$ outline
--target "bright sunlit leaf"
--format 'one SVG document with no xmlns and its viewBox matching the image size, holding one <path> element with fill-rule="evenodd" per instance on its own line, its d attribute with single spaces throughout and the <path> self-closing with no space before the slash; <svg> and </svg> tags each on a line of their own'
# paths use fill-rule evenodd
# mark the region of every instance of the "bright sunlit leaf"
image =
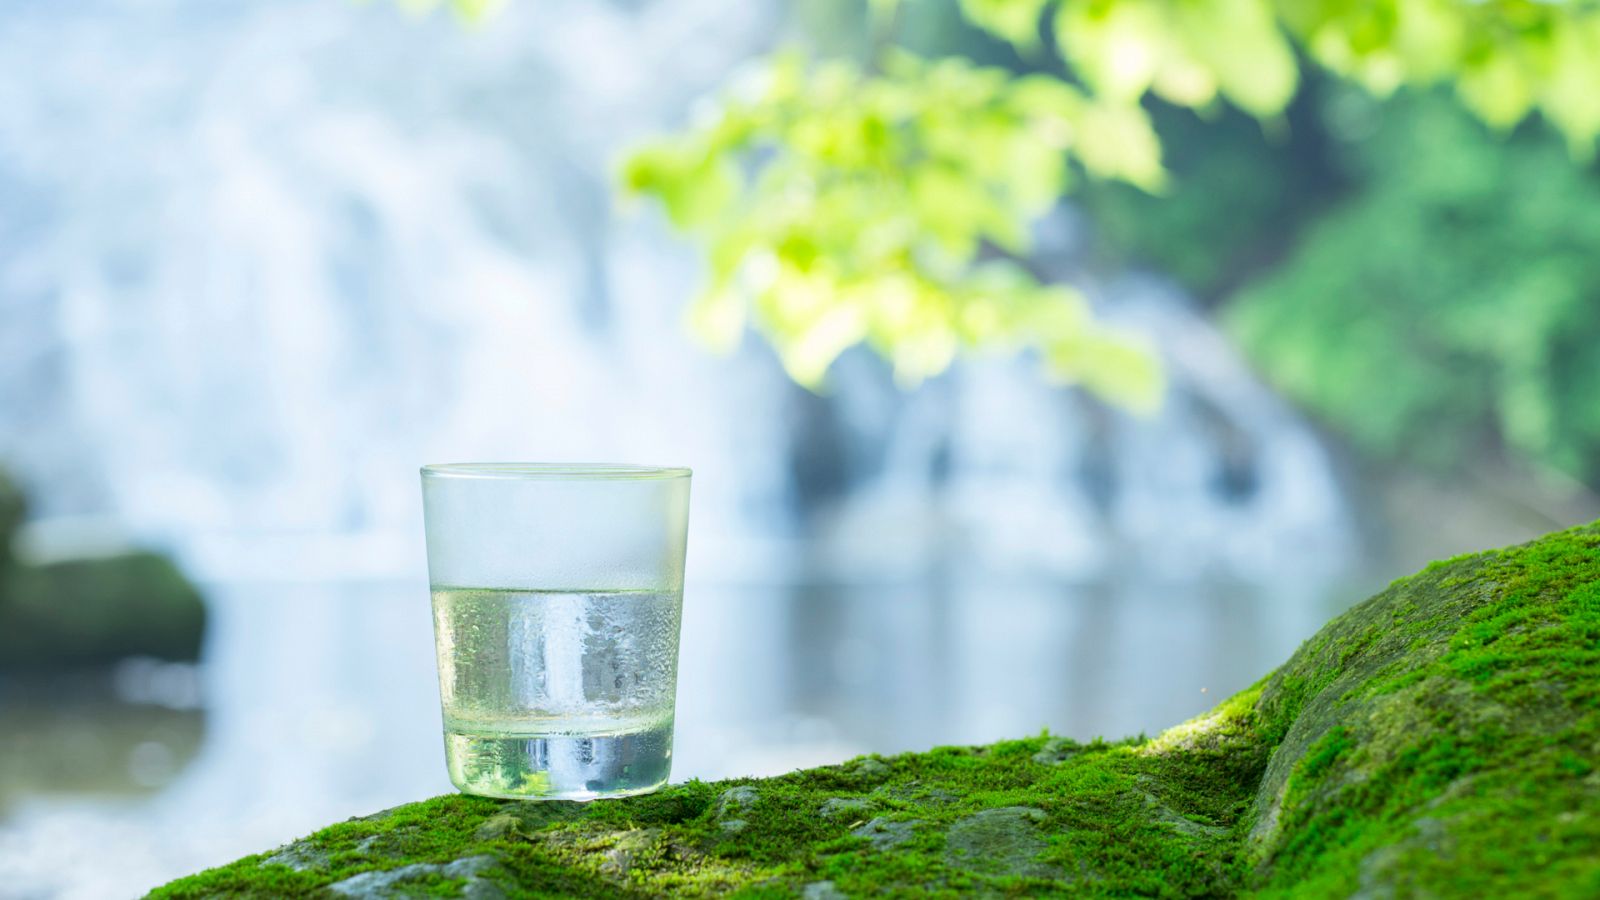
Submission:
<svg viewBox="0 0 1600 900">
<path fill-rule="evenodd" d="M 1031 51 L 1039 45 L 1041 18 L 1049 0 L 961 0 L 960 4 L 963 14 L 975 24 L 1008 41 L 1022 51 Z"/>
</svg>

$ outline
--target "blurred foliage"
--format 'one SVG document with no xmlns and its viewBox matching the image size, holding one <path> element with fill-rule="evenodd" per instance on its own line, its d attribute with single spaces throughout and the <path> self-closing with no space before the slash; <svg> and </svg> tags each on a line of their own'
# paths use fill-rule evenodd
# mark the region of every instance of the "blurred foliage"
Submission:
<svg viewBox="0 0 1600 900">
<path fill-rule="evenodd" d="M 1280 259 L 1299 228 L 1351 185 L 1348 175 L 1336 162 L 1338 149 L 1321 114 L 1327 79 L 1312 77 L 1284 113 L 1287 127 L 1265 134 L 1255 118 L 1227 108 L 1206 116 L 1159 101 L 1145 101 L 1167 150 L 1168 188 L 1158 196 L 1115 181 L 1087 180 L 1078 187 L 1073 201 L 1093 224 L 1094 249 L 1101 265 L 1150 267 L 1174 278 L 1209 305 Z"/>
<path fill-rule="evenodd" d="M 1219 97 L 1263 119 L 1279 114 L 1294 95 L 1298 82 L 1295 48 L 1324 67 L 1384 97 L 1404 84 L 1452 83 L 1466 105 L 1491 126 L 1510 128 L 1532 112 L 1542 112 L 1582 154 L 1592 150 L 1600 125 L 1600 6 L 1589 0 L 1548 2 L 1537 0 L 1059 0 L 962 0 L 962 7 L 978 25 L 1013 42 L 1024 52 L 1036 47 L 1037 16 L 1048 15 L 1058 49 L 1075 74 L 1102 96 L 1135 100 L 1149 92 L 1180 106 L 1202 107 Z"/>
<path fill-rule="evenodd" d="M 1381 106 L 1352 92 L 1332 100 L 1330 114 L 1350 139 L 1343 155 L 1352 190 L 1308 226 L 1283 264 L 1242 291 L 1225 310 L 1231 327 L 1270 379 L 1371 453 L 1446 470 L 1477 461 L 1486 446 L 1503 459 L 1559 471 L 1600 487 L 1600 313 L 1600 177 L 1591 166 L 1572 166 L 1559 136 L 1533 123 L 1501 139 L 1440 95 L 1402 96 Z"/>
<path fill-rule="evenodd" d="M 876 75 L 844 61 L 808 66 L 797 56 L 786 56 L 727 96 L 713 119 L 684 134 L 641 150 L 624 167 L 627 189 L 657 197 L 675 226 L 701 236 L 708 250 L 709 284 L 692 312 L 695 330 L 716 346 L 737 341 L 748 319 L 773 339 L 790 374 L 802 384 L 817 385 L 838 353 L 863 340 L 893 362 L 897 376 L 908 384 L 943 370 L 960 348 L 1036 347 L 1050 370 L 1134 407 L 1152 405 L 1160 386 L 1149 358 L 1136 344 L 1094 325 L 1081 298 L 1067 289 L 1041 285 L 1015 260 L 1030 250 L 1029 221 L 1049 210 L 1066 187 L 1068 152 L 1092 172 L 1155 188 L 1163 178 L 1153 137 L 1139 107 L 1099 102 L 1058 78 L 1013 75 L 955 58 L 932 62 L 890 51 Z"/>
<path fill-rule="evenodd" d="M 1149 406 L 1159 391 L 1159 376 L 1136 342 L 1098 327 L 1071 290 L 1043 287 L 1014 259 L 1027 255 L 1029 227 L 1069 187 L 1068 167 L 1161 193 L 1169 183 L 1147 105 L 1151 97 L 1216 118 L 1228 104 L 1277 130 L 1302 81 L 1297 53 L 1381 96 L 1405 84 L 1450 83 L 1469 108 L 1487 123 L 1506 129 L 1538 110 L 1565 135 L 1574 154 L 1589 153 L 1600 126 L 1600 12 L 1592 2 L 1543 3 L 1526 0 L 1377 0 L 959 0 L 968 20 L 1016 48 L 1013 69 L 983 67 L 958 59 L 920 61 L 893 47 L 873 49 L 864 64 L 835 61 L 809 65 L 787 56 L 727 93 L 715 115 L 697 126 L 644 147 L 623 167 L 627 189 L 660 200 L 675 225 L 704 243 L 711 283 L 693 309 L 697 330 L 717 344 L 730 344 L 748 322 L 772 339 L 793 377 L 816 386 L 840 351 L 862 341 L 889 358 L 907 383 L 939 372 L 964 347 L 1038 348 L 1051 371 L 1127 405 Z M 1238 169 L 1218 176 L 1245 187 L 1239 197 L 1258 213 L 1295 184 L 1263 184 Z M 870 4 L 881 26 L 928 0 Z M 1057 76 L 1014 72 L 1053 53 L 1067 66 Z M 1201 281 L 1218 276 L 1196 255 L 1179 263 Z M 1216 228 L 1218 223 L 1195 217 L 1185 228 Z"/>
<path fill-rule="evenodd" d="M 27 515 L 27 501 L 19 485 L 5 470 L 0 469 L 0 578 L 3 578 L 12 561 L 12 549 L 13 542 Z"/>
</svg>

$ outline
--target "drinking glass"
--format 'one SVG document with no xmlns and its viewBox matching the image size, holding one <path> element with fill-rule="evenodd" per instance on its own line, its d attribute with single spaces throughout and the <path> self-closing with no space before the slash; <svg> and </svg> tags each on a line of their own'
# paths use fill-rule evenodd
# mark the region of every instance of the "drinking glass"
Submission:
<svg viewBox="0 0 1600 900">
<path fill-rule="evenodd" d="M 690 478 L 690 469 L 604 464 L 474 463 L 424 466 L 421 470 L 427 547 L 448 771 L 453 784 L 466 793 L 509 798 L 588 799 L 645 793 L 665 784 L 670 773 Z"/>
</svg>

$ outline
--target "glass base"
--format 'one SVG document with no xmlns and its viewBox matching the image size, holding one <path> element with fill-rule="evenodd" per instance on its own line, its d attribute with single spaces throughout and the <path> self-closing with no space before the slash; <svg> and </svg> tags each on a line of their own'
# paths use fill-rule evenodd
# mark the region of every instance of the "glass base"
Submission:
<svg viewBox="0 0 1600 900">
<path fill-rule="evenodd" d="M 445 734 L 446 759 L 451 782 L 464 793 L 506 799 L 590 800 L 648 793 L 666 784 L 670 774 L 673 725 L 670 721 L 644 729 L 605 734 L 578 735 L 560 734 L 528 735 L 489 734 L 447 730 Z"/>
</svg>

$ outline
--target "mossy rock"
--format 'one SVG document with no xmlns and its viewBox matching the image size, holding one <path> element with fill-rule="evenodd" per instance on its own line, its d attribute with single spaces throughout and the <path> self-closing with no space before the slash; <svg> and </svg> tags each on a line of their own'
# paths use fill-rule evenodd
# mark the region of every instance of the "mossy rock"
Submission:
<svg viewBox="0 0 1600 900">
<path fill-rule="evenodd" d="M 108 664 L 134 655 L 186 662 L 198 658 L 207 612 L 196 586 L 167 558 L 153 553 L 135 552 L 34 564 L 16 558 L 13 544 L 27 513 L 26 497 L 14 480 L 0 468 L 0 673 L 33 672 Z"/>
<path fill-rule="evenodd" d="M 198 590 L 168 558 L 150 553 L 136 552 L 104 557 L 68 560 L 39 565 L 16 564 L 0 571 L 0 672 L 39 671 L 70 667 L 104 665 L 133 655 L 183 661 L 197 659 L 206 622 L 206 610 Z"/>
<path fill-rule="evenodd" d="M 0 574 L 13 564 L 13 544 L 17 533 L 20 529 L 27 513 L 27 505 L 26 498 L 17 482 L 4 470 L 0 468 Z"/>
<path fill-rule="evenodd" d="M 330 895 L 865 897 L 871 895 L 1433 897 L 1600 896 L 1600 526 L 1599 522 L 1514 548 L 1444 561 L 1402 580 L 1333 621 L 1274 673 L 1205 714 L 1151 739 L 1079 744 L 1048 737 L 869 759 L 772 778 L 681 784 L 648 796 L 592 804 L 509 802 L 452 794 L 329 827 L 274 854 L 255 856 L 158 888 L 157 898 Z M 730 794 L 737 794 L 739 829 L 722 823 Z"/>
</svg>

